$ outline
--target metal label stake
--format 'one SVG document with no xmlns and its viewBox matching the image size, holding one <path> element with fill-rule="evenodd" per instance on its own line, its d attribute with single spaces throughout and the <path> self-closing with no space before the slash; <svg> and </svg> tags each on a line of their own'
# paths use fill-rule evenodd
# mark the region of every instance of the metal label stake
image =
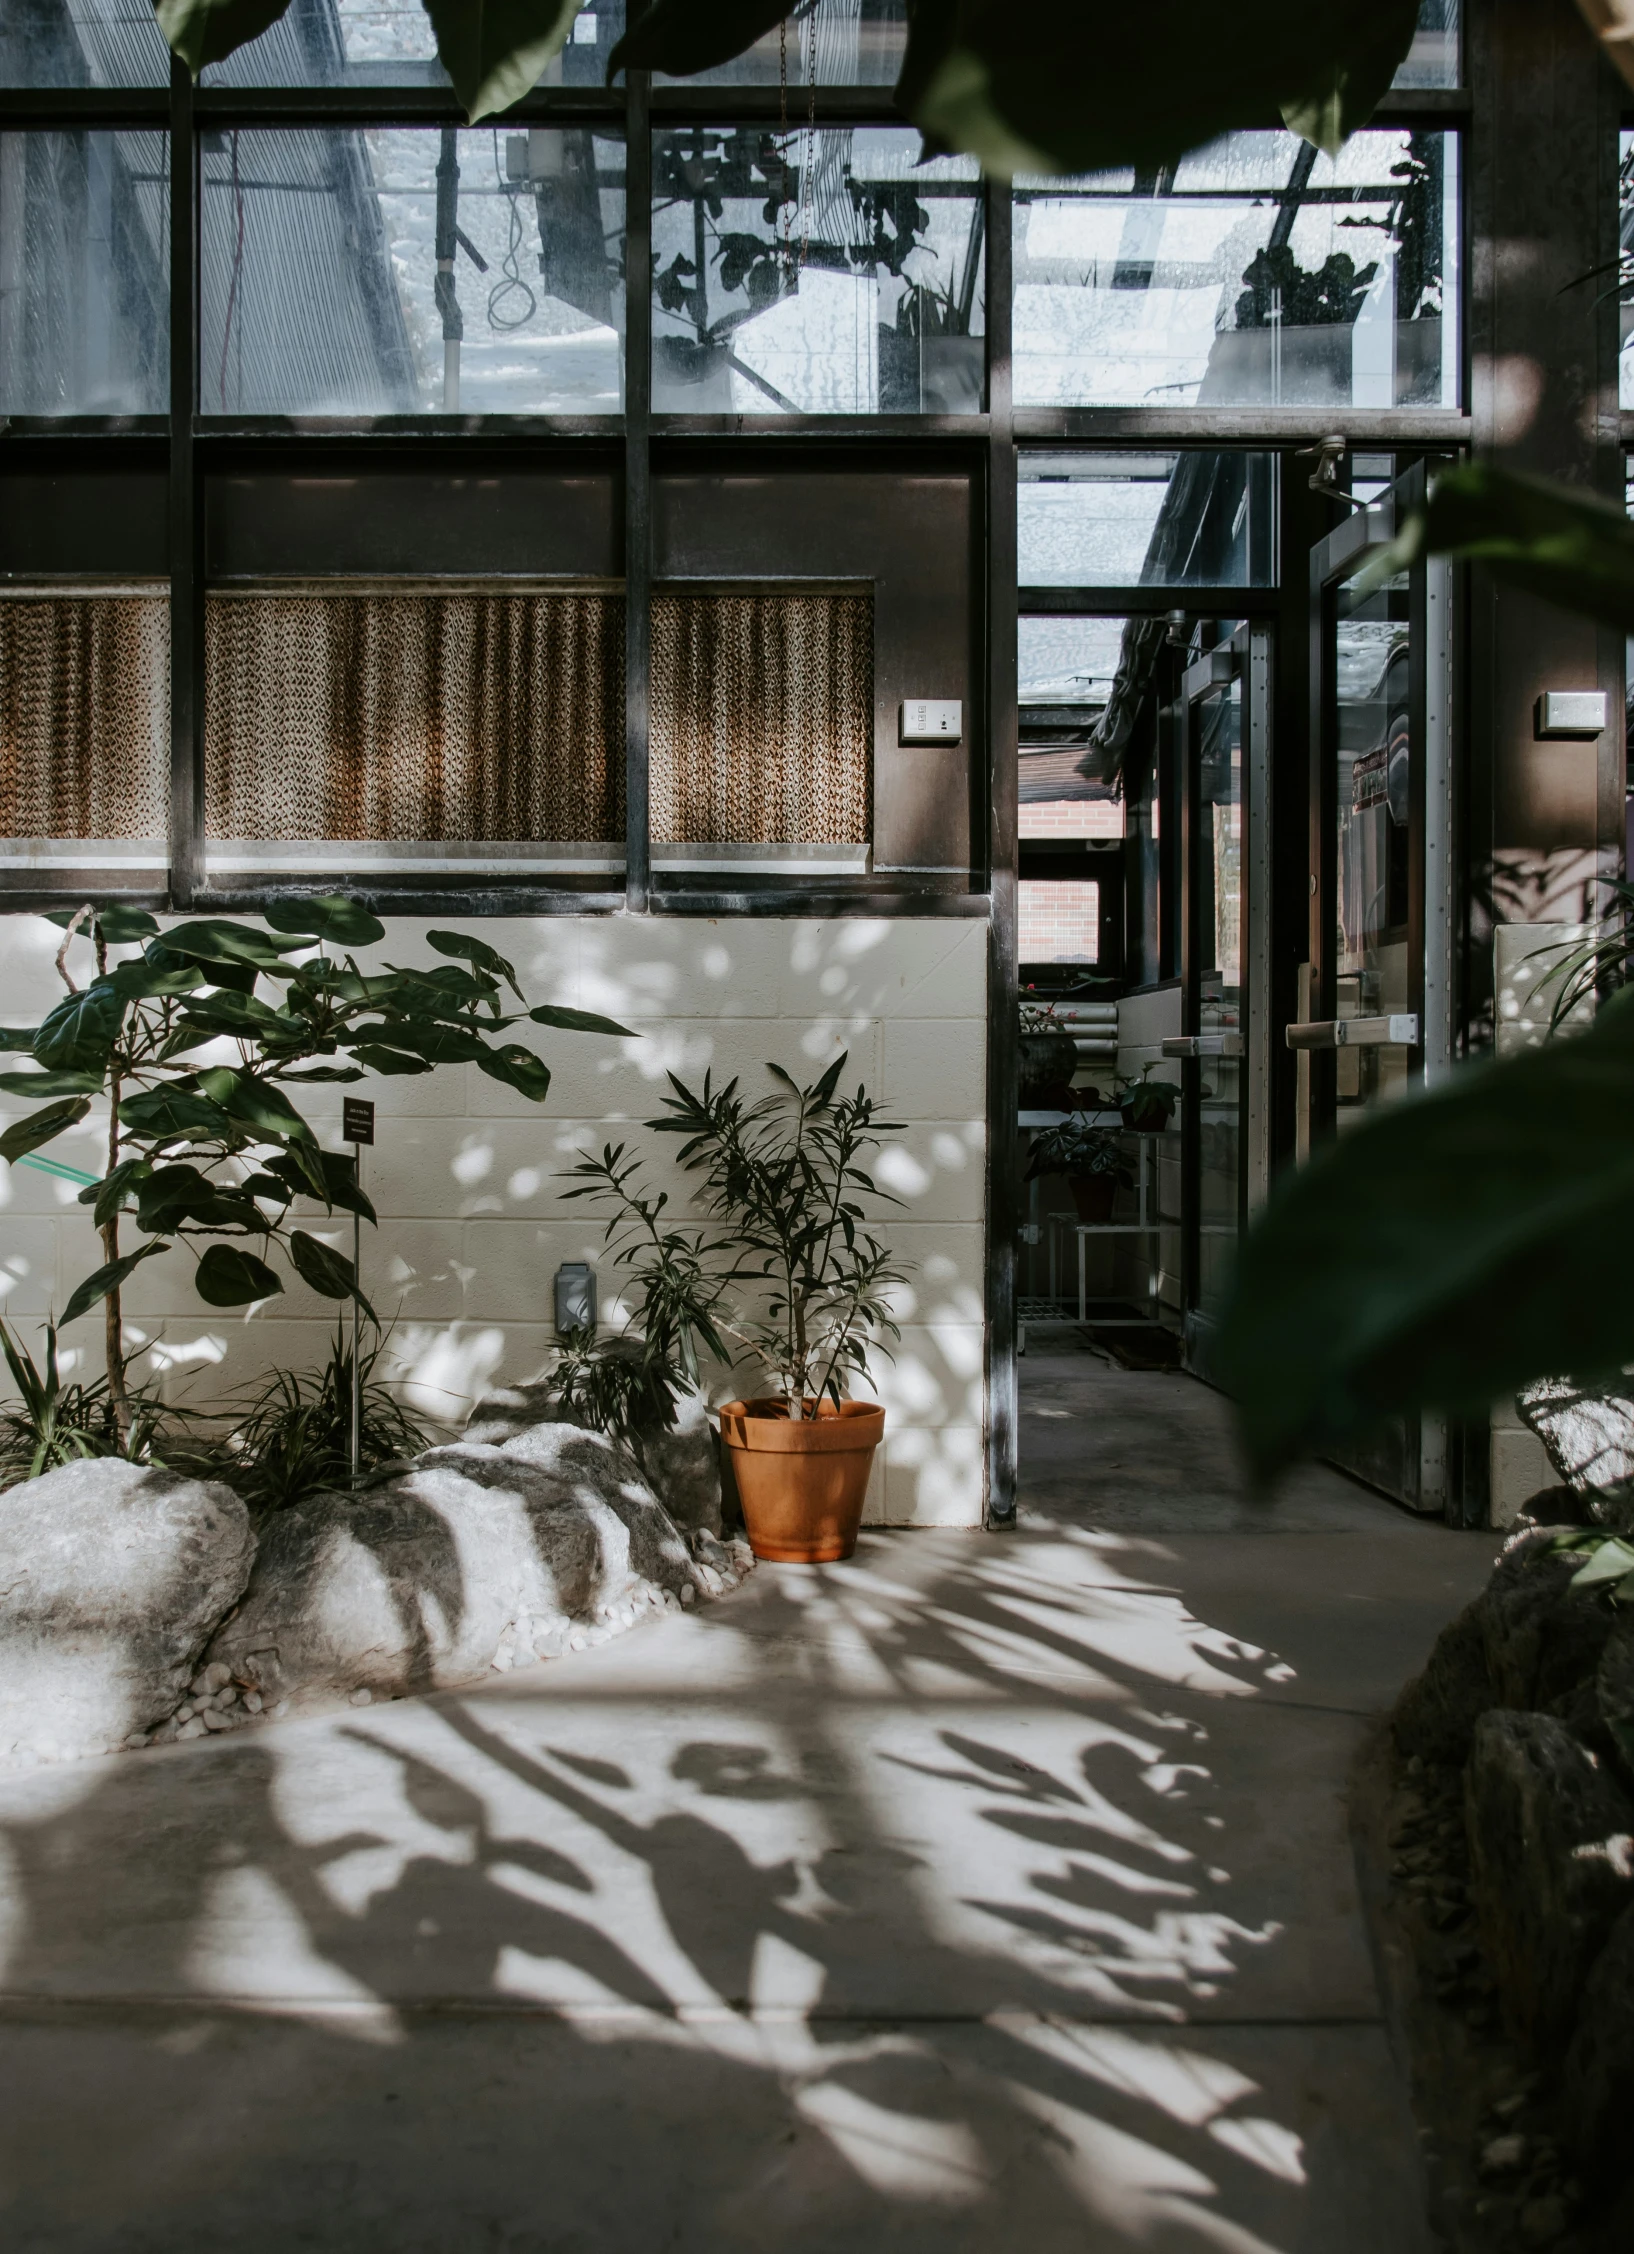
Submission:
<svg viewBox="0 0 1634 2254">
<path fill-rule="evenodd" d="M 353 1367 L 350 1436 L 350 1477 L 354 1489 L 360 1474 L 361 1433 L 361 1213 L 354 1209 Z M 354 1185 L 361 1196 L 361 1150 L 375 1141 L 375 1105 L 369 1100 L 343 1098 L 343 1135 L 353 1145 Z"/>
</svg>

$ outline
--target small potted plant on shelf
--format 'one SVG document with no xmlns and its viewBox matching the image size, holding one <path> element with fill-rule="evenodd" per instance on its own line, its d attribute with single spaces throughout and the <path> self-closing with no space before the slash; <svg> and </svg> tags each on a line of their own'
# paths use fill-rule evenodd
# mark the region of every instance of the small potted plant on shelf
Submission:
<svg viewBox="0 0 1634 2254">
<path fill-rule="evenodd" d="M 673 1075 L 663 1117 L 646 1123 L 655 1132 L 681 1136 L 680 1165 L 700 1178 L 700 1221 L 666 1218 L 667 1198 L 639 1188 L 639 1164 L 618 1145 L 572 1170 L 583 1186 L 567 1194 L 613 1204 L 606 1235 L 618 1261 L 637 1273 L 644 1344 L 662 1366 L 648 1370 L 660 1397 L 674 1390 L 669 1356 L 684 1353 L 695 1376 L 697 1348 L 726 1364 L 745 1353 L 761 1364 L 770 1389 L 723 1405 L 719 1425 L 756 1557 L 776 1562 L 829 1562 L 853 1552 L 873 1458 L 884 1432 L 885 1410 L 873 1401 L 847 1398 L 847 1388 L 899 1335 L 888 1294 L 905 1276 L 867 1227 L 864 1199 L 899 1202 L 878 1188 L 861 1161 L 899 1124 L 882 1120 L 864 1088 L 840 1095 L 844 1053 L 816 1083 L 803 1088 L 776 1065 L 767 1065 L 777 1087 L 758 1101 L 743 1096 L 736 1080 L 694 1091 Z"/>
<path fill-rule="evenodd" d="M 1148 1077 L 1151 1067 L 1147 1066 L 1136 1080 L 1120 1075 L 1115 1085 L 1114 1102 L 1122 1114 L 1126 1128 L 1138 1132 L 1158 1132 L 1169 1126 L 1182 1094 L 1179 1084 L 1164 1080 L 1154 1081 Z"/>
<path fill-rule="evenodd" d="M 1103 1226 L 1110 1222 L 1117 1188 L 1133 1188 L 1133 1176 L 1121 1146 L 1121 1129 L 1095 1126 L 1083 1119 L 1070 1119 L 1057 1126 L 1040 1131 L 1034 1138 L 1026 1175 L 1029 1180 L 1055 1176 L 1064 1177 L 1082 1225 Z"/>
</svg>

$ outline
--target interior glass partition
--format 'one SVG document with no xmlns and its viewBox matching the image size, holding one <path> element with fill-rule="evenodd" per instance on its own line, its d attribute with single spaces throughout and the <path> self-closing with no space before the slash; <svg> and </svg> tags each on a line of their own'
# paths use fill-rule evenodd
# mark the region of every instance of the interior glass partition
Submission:
<svg viewBox="0 0 1634 2254">
<path fill-rule="evenodd" d="M 1455 134 L 1433 129 L 1375 127 L 1358 133 L 1332 158 L 1285 131 L 1234 133 L 1155 173 L 1114 172 L 1071 180 L 1018 179 L 1014 215 L 1014 385 L 1017 405 L 1179 407 L 1453 407 L 1459 403 L 1458 261 L 1459 145 Z"/>
<path fill-rule="evenodd" d="M 455 412 L 617 414 L 622 403 L 624 146 L 620 137 L 588 129 L 463 130 L 398 126 L 212 131 L 201 148 L 200 399 L 205 413 L 354 414 Z"/>
<path fill-rule="evenodd" d="M 1018 466 L 1018 575 L 1023 586 L 1270 586 L 1276 579 L 1276 458 L 1269 454 L 1205 450 L 1154 453 L 1027 449 Z"/>
</svg>

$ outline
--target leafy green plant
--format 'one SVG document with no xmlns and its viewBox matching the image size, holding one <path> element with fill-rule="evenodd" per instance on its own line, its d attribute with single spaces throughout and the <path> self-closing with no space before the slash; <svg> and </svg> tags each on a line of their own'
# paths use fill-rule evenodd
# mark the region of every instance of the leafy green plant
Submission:
<svg viewBox="0 0 1634 2254">
<path fill-rule="evenodd" d="M 0 1346 L 18 1398 L 16 1406 L 0 1411 L 0 1487 L 8 1487 L 70 1462 L 121 1453 L 121 1437 L 105 1378 L 87 1386 L 78 1381 L 65 1382 L 60 1371 L 56 1325 L 48 1323 L 43 1367 L 37 1365 L 27 1345 L 0 1322 Z"/>
<path fill-rule="evenodd" d="M 1134 1131 L 1155 1132 L 1168 1128 L 1183 1093 L 1181 1085 L 1165 1080 L 1151 1081 L 1149 1065 L 1138 1078 L 1132 1080 L 1119 1074 L 1114 1084 L 1114 1103 L 1123 1114 L 1126 1126 Z"/>
<path fill-rule="evenodd" d="M 322 1489 L 345 1489 L 351 1485 L 352 1346 L 339 1328 L 329 1358 L 319 1369 L 303 1372 L 273 1371 L 264 1384 L 240 1403 L 217 1460 L 216 1476 L 226 1477 L 254 1510 L 283 1509 Z M 375 1373 L 383 1341 L 360 1352 L 359 1473 L 365 1474 L 420 1453 L 428 1444 L 428 1432 Z"/>
<path fill-rule="evenodd" d="M 53 916 L 66 933 L 57 960 L 67 995 L 37 1028 L 0 1030 L 0 1047 L 30 1057 L 32 1070 L 0 1073 L 0 1091 L 48 1100 L 0 1134 L 0 1156 L 13 1163 L 84 1120 L 98 1096 L 108 1104 L 105 1173 L 80 1194 L 101 1234 L 104 1262 L 77 1285 L 59 1319 L 65 1325 L 102 1302 L 108 1394 L 123 1446 L 129 1443 L 135 1413 L 126 1375 L 120 1289 L 138 1266 L 180 1244 L 196 1254 L 195 1287 L 208 1306 L 233 1308 L 283 1290 L 266 1256 L 278 1246 L 301 1278 L 324 1298 L 361 1298 L 352 1261 L 290 1219 L 299 1197 L 375 1221 L 348 1157 L 324 1151 L 293 1098 L 310 1086 L 430 1072 L 442 1063 L 467 1062 L 536 1103 L 545 1099 L 551 1075 L 534 1050 L 504 1036 L 519 1023 L 615 1034 L 623 1030 L 607 1019 L 572 1010 L 525 1006 L 512 965 L 479 938 L 432 930 L 427 942 L 445 960 L 434 969 L 363 972 L 348 949 L 383 939 L 385 926 L 353 900 L 331 896 L 279 903 L 267 912 L 268 930 L 229 920 L 184 921 L 161 932 L 155 917 L 126 905 Z M 82 989 L 67 967 L 71 942 L 84 926 L 94 948 L 96 976 Z M 197 1052 L 225 1041 L 236 1061 L 200 1064 Z M 140 1244 L 123 1251 L 121 1222 L 130 1215 Z M 124 944 L 140 951 L 115 965 L 108 950 Z M 505 1007 L 506 987 L 521 1007 Z"/>
<path fill-rule="evenodd" d="M 1053 1177 L 1113 1177 L 1121 1187 L 1132 1188 L 1134 1177 L 1123 1152 L 1120 1129 L 1091 1126 L 1086 1120 L 1070 1118 L 1056 1126 L 1040 1130 L 1033 1136 L 1025 1178 L 1029 1180 Z"/>
<path fill-rule="evenodd" d="M 671 1404 L 682 1383 L 696 1379 L 699 1347 L 724 1364 L 744 1349 L 760 1361 L 793 1416 L 814 1418 L 825 1393 L 838 1403 L 847 1380 L 866 1377 L 870 1351 L 888 1354 L 900 1333 L 890 1311 L 890 1288 L 906 1278 L 867 1227 L 863 1197 L 899 1202 L 880 1189 L 860 1161 L 901 1125 L 883 1119 L 862 1085 L 852 1097 L 837 1093 L 848 1058 L 843 1053 L 817 1081 L 803 1088 L 773 1063 L 774 1091 L 753 1102 L 741 1094 L 736 1078 L 717 1089 L 709 1075 L 696 1092 L 672 1074 L 663 1116 L 646 1123 L 656 1133 L 681 1136 L 680 1166 L 700 1179 L 703 1221 L 666 1220 L 667 1198 L 639 1188 L 640 1165 L 618 1145 L 572 1170 L 582 1186 L 566 1194 L 612 1204 L 606 1239 L 635 1278 L 641 1301 L 632 1331 L 647 1358 L 637 1379 L 604 1370 L 595 1378 L 613 1400 L 619 1388 L 651 1387 Z M 582 1346 L 569 1348 L 581 1366 L 593 1357 Z"/>
</svg>

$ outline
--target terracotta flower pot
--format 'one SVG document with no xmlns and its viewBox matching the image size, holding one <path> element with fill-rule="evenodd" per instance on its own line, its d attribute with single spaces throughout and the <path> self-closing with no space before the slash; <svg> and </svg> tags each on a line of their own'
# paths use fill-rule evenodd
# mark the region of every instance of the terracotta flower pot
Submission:
<svg viewBox="0 0 1634 2254">
<path fill-rule="evenodd" d="M 884 1430 L 885 1410 L 868 1402 L 822 1400 L 815 1420 L 792 1421 L 782 1400 L 760 1399 L 728 1403 L 720 1411 L 720 1433 L 729 1451 L 750 1543 L 756 1557 L 771 1562 L 821 1563 L 848 1558 L 855 1548 L 873 1457 Z"/>
<path fill-rule="evenodd" d="M 1086 1225 L 1106 1225 L 1111 1221 L 1117 1184 L 1115 1175 L 1110 1174 L 1068 1176 L 1068 1185 L 1080 1223 Z"/>
</svg>

